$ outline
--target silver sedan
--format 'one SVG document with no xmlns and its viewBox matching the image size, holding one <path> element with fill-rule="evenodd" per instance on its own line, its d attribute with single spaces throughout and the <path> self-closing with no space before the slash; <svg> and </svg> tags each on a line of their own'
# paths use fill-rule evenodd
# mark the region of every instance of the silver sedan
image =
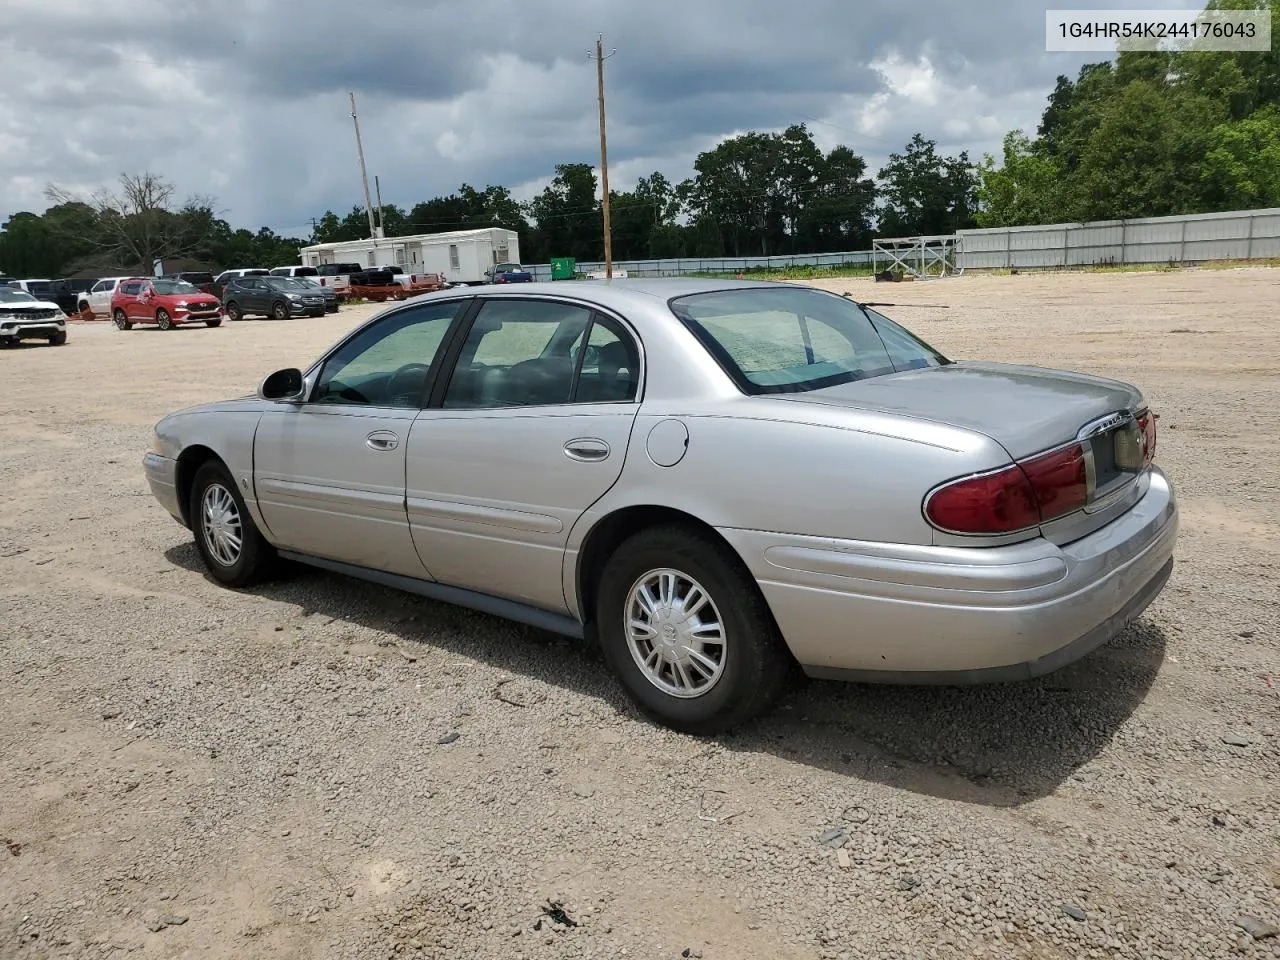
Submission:
<svg viewBox="0 0 1280 960">
<path fill-rule="evenodd" d="M 213 578 L 232 587 L 253 585 L 283 557 L 598 642 L 628 695 L 659 722 L 697 734 L 724 730 L 766 709 L 796 665 L 814 677 L 916 683 L 1001 681 L 1039 675 L 1073 661 L 1105 642 L 1143 611 L 1169 578 L 1178 522 L 1174 493 L 1154 458 L 1156 420 L 1139 390 L 1123 382 L 1030 367 L 948 359 L 892 320 L 848 298 L 795 285 L 687 280 L 541 284 L 442 291 L 389 308 L 353 331 L 305 370 L 283 369 L 264 378 L 255 396 L 183 410 L 160 421 L 144 470 L 160 504 L 189 529 Z"/>
</svg>

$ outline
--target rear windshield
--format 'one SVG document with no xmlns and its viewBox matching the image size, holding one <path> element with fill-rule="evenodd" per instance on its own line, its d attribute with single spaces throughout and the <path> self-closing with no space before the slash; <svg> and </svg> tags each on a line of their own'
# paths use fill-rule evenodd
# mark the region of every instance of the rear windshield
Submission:
<svg viewBox="0 0 1280 960">
<path fill-rule="evenodd" d="M 671 309 L 697 337 L 743 391 L 749 394 L 801 392 L 921 367 L 940 366 L 950 361 L 899 325 L 845 297 L 813 289 L 773 287 L 747 290 L 739 289 L 692 295 L 671 300 Z"/>
</svg>

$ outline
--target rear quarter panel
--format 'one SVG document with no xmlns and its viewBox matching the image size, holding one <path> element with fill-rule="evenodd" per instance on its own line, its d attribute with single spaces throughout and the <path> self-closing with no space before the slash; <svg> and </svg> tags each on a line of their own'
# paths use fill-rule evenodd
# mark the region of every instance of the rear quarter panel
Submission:
<svg viewBox="0 0 1280 960">
<path fill-rule="evenodd" d="M 899 544 L 932 545 L 935 533 L 920 513 L 923 500 L 930 488 L 950 477 L 993 468 L 1009 461 L 1006 453 L 989 438 L 967 431 L 877 415 L 851 416 L 849 412 L 816 408 L 788 416 L 778 403 L 744 398 L 739 403 L 710 405 L 684 413 L 642 410 L 636 421 L 619 482 L 578 521 L 569 538 L 565 572 L 567 598 L 575 602 L 578 552 L 593 526 L 615 511 L 633 506 L 656 505 L 683 511 L 720 530 L 745 530 Z M 660 466 L 651 455 L 649 437 L 657 426 L 673 419 L 684 425 L 689 437 L 685 454 L 673 467 Z"/>
</svg>

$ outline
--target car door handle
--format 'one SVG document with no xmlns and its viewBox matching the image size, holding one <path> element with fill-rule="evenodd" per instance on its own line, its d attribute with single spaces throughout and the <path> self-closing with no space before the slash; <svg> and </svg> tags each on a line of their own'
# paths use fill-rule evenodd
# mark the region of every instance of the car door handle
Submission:
<svg viewBox="0 0 1280 960">
<path fill-rule="evenodd" d="M 365 442 L 368 447 L 376 451 L 387 451 L 394 450 L 398 445 L 398 436 L 390 431 L 382 430 L 372 432 L 368 435 Z"/>
<path fill-rule="evenodd" d="M 610 454 L 610 446 L 603 440 L 592 438 L 580 438 L 572 440 L 565 444 L 564 451 L 567 457 L 575 460 L 588 462 L 605 460 Z"/>
</svg>

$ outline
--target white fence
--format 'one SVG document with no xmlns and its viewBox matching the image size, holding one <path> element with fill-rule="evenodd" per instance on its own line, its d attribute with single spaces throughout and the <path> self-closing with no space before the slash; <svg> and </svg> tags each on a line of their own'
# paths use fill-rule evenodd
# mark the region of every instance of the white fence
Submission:
<svg viewBox="0 0 1280 960">
<path fill-rule="evenodd" d="M 1108 264 L 1194 263 L 1199 261 L 1280 258 L 1280 208 L 1259 210 L 1080 223 L 957 231 L 961 248 L 957 264 L 962 270 L 1019 267 L 1045 268 Z"/>
</svg>

